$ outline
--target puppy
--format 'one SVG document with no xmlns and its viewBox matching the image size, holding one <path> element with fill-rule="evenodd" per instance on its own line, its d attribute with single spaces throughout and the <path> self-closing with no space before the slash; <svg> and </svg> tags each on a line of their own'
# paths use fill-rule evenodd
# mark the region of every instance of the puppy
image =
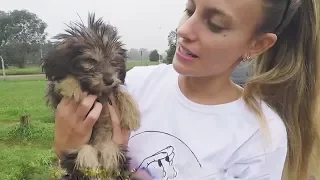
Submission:
<svg viewBox="0 0 320 180">
<path fill-rule="evenodd" d="M 77 102 L 81 102 L 83 92 L 87 92 L 98 96 L 97 101 L 103 104 L 103 109 L 99 118 L 94 126 L 90 142 L 79 149 L 71 149 L 64 153 L 61 163 L 61 167 L 66 169 L 72 179 L 126 179 L 130 176 L 129 163 L 130 158 L 126 156 L 127 147 L 122 147 L 113 142 L 112 137 L 112 128 L 111 121 L 107 105 L 109 101 L 108 97 L 111 93 L 115 95 L 116 105 L 119 109 L 119 115 L 121 122 L 121 128 L 126 129 L 131 131 L 137 129 L 140 125 L 140 116 L 138 108 L 132 97 L 121 88 L 125 83 L 127 51 L 121 41 L 116 28 L 103 22 L 102 18 L 95 20 L 95 14 L 88 14 L 88 27 L 84 23 L 77 22 L 71 23 L 65 33 L 59 34 L 55 37 L 59 42 L 55 48 L 42 59 L 42 67 L 48 81 L 46 95 L 47 103 L 55 110 L 63 97 L 71 98 Z"/>
</svg>

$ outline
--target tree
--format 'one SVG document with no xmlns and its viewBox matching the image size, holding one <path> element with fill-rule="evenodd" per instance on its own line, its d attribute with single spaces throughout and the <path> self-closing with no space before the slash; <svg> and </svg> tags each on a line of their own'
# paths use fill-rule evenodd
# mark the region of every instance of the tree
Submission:
<svg viewBox="0 0 320 180">
<path fill-rule="evenodd" d="M 129 56 L 128 60 L 136 61 L 140 61 L 141 59 L 141 51 L 142 53 L 142 61 L 148 61 L 149 59 L 149 55 L 150 53 L 148 49 L 144 48 L 137 49 L 133 48 L 131 48 L 128 52 L 128 56 Z"/>
<path fill-rule="evenodd" d="M 36 44 L 40 44 L 44 43 L 47 35 L 44 30 L 47 28 L 47 24 L 39 18 L 38 19 L 37 15 L 26 10 L 15 10 L 7 13 L 2 11 L 0 13 L 0 53 L 4 55 L 9 63 L 9 64 L 16 65 L 21 68 L 25 66 L 26 62 L 26 57 L 31 53 L 39 49 L 34 48 Z"/>
<path fill-rule="evenodd" d="M 157 50 L 153 50 L 150 54 L 149 56 L 149 60 L 152 61 L 158 61 L 159 59 L 159 52 L 158 54 Z"/>
<path fill-rule="evenodd" d="M 166 62 L 167 64 L 171 64 L 173 60 L 175 54 L 177 41 L 177 28 L 175 31 L 171 31 L 168 36 L 168 43 L 169 49 L 165 52 L 167 53 Z"/>
</svg>

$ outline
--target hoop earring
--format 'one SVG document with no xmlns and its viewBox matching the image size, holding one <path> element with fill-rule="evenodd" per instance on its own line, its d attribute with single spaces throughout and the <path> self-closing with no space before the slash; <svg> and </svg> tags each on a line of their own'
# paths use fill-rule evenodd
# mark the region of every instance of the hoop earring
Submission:
<svg viewBox="0 0 320 180">
<path fill-rule="evenodd" d="M 243 63 L 251 59 L 251 56 L 249 55 L 245 58 L 244 57 L 242 61 Z"/>
</svg>

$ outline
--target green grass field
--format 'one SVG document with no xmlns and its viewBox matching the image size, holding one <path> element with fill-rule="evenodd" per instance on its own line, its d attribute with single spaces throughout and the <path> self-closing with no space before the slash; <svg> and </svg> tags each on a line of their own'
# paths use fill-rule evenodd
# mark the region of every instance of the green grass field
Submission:
<svg viewBox="0 0 320 180">
<path fill-rule="evenodd" d="M 0 178 L 6 180 L 35 179 L 36 177 L 48 177 L 55 160 L 54 154 L 51 150 L 54 130 L 53 132 L 54 123 L 52 123 L 54 119 L 50 110 L 46 107 L 44 98 L 45 82 L 44 80 L 23 80 L 25 81 L 16 80 L 14 81 L 0 81 L 0 166 Z M 21 128 L 19 123 L 20 115 L 31 115 L 30 127 L 26 128 Z"/>
<path fill-rule="evenodd" d="M 37 74 L 41 74 L 42 72 L 40 68 L 40 66 L 31 66 L 24 68 L 22 68 L 22 69 L 14 67 L 8 67 L 10 68 L 5 70 L 6 75 L 24 75 Z M 128 70 L 135 66 L 144 66 L 158 64 L 158 62 L 154 62 L 140 61 L 128 61 L 127 64 L 127 70 Z M 0 71 L 1 75 L 2 73 L 2 71 Z"/>
<path fill-rule="evenodd" d="M 1 180 L 28 180 L 47 179 L 55 166 L 57 160 L 52 150 L 52 145 L 54 134 L 54 121 L 53 112 L 46 106 L 44 96 L 46 85 L 46 81 L 43 79 L 36 80 L 26 79 L 16 79 L 14 80 L 0 81 L 0 174 Z M 26 127 L 20 127 L 20 116 L 24 115 L 31 115 L 30 126 Z M 139 66 L 141 64 L 137 63 L 135 64 Z"/>
</svg>

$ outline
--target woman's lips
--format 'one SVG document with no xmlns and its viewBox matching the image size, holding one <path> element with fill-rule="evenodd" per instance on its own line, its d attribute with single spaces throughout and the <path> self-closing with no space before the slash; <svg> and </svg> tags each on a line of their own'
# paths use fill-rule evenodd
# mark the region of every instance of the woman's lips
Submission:
<svg viewBox="0 0 320 180">
<path fill-rule="evenodd" d="M 178 48 L 177 52 L 176 54 L 178 59 L 184 61 L 194 61 L 198 59 L 199 58 L 198 56 L 194 54 L 190 51 L 183 47 L 184 46 L 179 45 Z"/>
</svg>

